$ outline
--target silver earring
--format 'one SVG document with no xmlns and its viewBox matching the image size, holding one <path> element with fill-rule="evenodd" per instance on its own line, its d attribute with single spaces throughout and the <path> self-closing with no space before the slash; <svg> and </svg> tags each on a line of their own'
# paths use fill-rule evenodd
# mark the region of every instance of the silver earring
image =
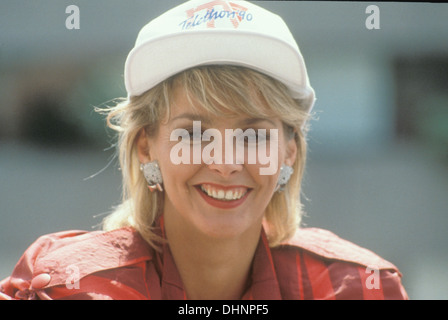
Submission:
<svg viewBox="0 0 448 320">
<path fill-rule="evenodd" d="M 282 191 L 284 190 L 286 185 L 289 181 L 291 176 L 294 171 L 293 168 L 287 165 L 282 165 L 282 167 L 280 169 L 280 173 L 278 177 L 277 185 L 275 191 Z"/>
<path fill-rule="evenodd" d="M 163 181 L 161 172 L 157 161 L 154 161 L 143 164 L 140 165 L 140 170 L 142 171 L 145 178 L 148 184 L 148 189 L 152 192 L 155 190 L 163 191 L 162 185 Z"/>
</svg>

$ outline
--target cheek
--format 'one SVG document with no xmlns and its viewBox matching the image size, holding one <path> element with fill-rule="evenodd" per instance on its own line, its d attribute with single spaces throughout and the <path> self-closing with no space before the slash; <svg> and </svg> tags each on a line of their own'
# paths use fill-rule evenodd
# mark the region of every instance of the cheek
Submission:
<svg viewBox="0 0 448 320">
<path fill-rule="evenodd" d="M 257 164 L 249 165 L 245 164 L 245 169 L 257 186 L 258 193 L 263 194 L 263 197 L 267 197 L 268 200 L 273 193 L 277 184 L 277 179 L 279 171 L 279 168 L 276 167 L 272 170 L 273 174 L 260 174 L 267 171 L 268 165 L 263 165 Z"/>
<path fill-rule="evenodd" d="M 259 166 L 259 170 L 258 174 L 265 176 L 276 176 L 278 173 L 280 167 L 284 160 L 283 150 L 284 148 L 277 139 L 273 139 L 265 143 L 263 142 L 258 144 L 256 152 L 257 154 L 257 165 Z"/>
<path fill-rule="evenodd" d="M 170 141 L 170 135 L 162 128 L 159 132 L 156 139 L 153 139 L 150 144 L 149 147 L 151 158 L 158 161 L 161 171 L 165 190 L 172 190 L 176 188 L 176 184 L 183 180 L 188 173 L 188 168 L 184 165 L 177 165 L 172 162 L 170 158 L 170 152 L 172 147 L 172 143 L 174 143 Z"/>
<path fill-rule="evenodd" d="M 195 191 L 191 183 L 192 179 L 196 174 L 197 170 L 195 165 L 175 165 L 168 161 L 167 160 L 162 168 L 162 172 L 164 191 L 166 196 L 165 200 L 170 202 L 178 210 L 189 207 Z"/>
</svg>

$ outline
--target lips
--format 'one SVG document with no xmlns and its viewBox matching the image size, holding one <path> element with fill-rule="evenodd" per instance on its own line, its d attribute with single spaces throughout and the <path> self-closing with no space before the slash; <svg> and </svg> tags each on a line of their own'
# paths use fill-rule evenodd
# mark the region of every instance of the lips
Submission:
<svg viewBox="0 0 448 320">
<path fill-rule="evenodd" d="M 225 186 L 206 183 L 196 185 L 196 188 L 204 200 L 211 205 L 216 207 L 223 208 L 232 208 L 238 206 L 244 202 L 251 190 L 252 189 L 244 186 Z"/>
</svg>

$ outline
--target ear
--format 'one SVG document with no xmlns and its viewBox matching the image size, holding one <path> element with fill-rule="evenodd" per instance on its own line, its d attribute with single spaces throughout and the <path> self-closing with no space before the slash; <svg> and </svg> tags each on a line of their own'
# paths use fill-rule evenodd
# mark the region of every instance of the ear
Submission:
<svg viewBox="0 0 448 320">
<path fill-rule="evenodd" d="M 286 139 L 285 151 L 286 151 L 285 155 L 285 159 L 284 163 L 287 165 L 292 167 L 295 161 L 296 161 L 297 153 L 298 150 L 296 142 L 294 136 L 293 137 L 287 140 Z"/>
<path fill-rule="evenodd" d="M 146 131 L 143 127 L 139 132 L 136 137 L 136 143 L 138 158 L 140 163 L 146 163 L 150 161 L 149 144 L 149 139 L 147 135 Z"/>
</svg>

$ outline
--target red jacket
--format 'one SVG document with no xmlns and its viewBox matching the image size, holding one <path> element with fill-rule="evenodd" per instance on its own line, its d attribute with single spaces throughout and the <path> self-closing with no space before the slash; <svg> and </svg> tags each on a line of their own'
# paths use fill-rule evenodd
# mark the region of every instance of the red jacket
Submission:
<svg viewBox="0 0 448 320">
<path fill-rule="evenodd" d="M 181 279 L 168 246 L 164 246 L 161 252 L 154 251 L 134 229 L 127 227 L 108 232 L 98 231 L 91 232 L 77 231 L 61 232 L 42 236 L 27 249 L 16 266 L 11 276 L 0 282 L 0 298 L 25 299 L 186 299 Z M 314 228 L 303 228 L 289 242 L 275 248 L 269 248 L 266 238 L 263 232 L 254 257 L 251 276 L 251 284 L 242 298 L 259 300 L 276 299 L 408 299 L 407 295 L 401 284 L 401 275 L 395 266 L 369 251 L 340 238 L 328 231 Z"/>
</svg>

